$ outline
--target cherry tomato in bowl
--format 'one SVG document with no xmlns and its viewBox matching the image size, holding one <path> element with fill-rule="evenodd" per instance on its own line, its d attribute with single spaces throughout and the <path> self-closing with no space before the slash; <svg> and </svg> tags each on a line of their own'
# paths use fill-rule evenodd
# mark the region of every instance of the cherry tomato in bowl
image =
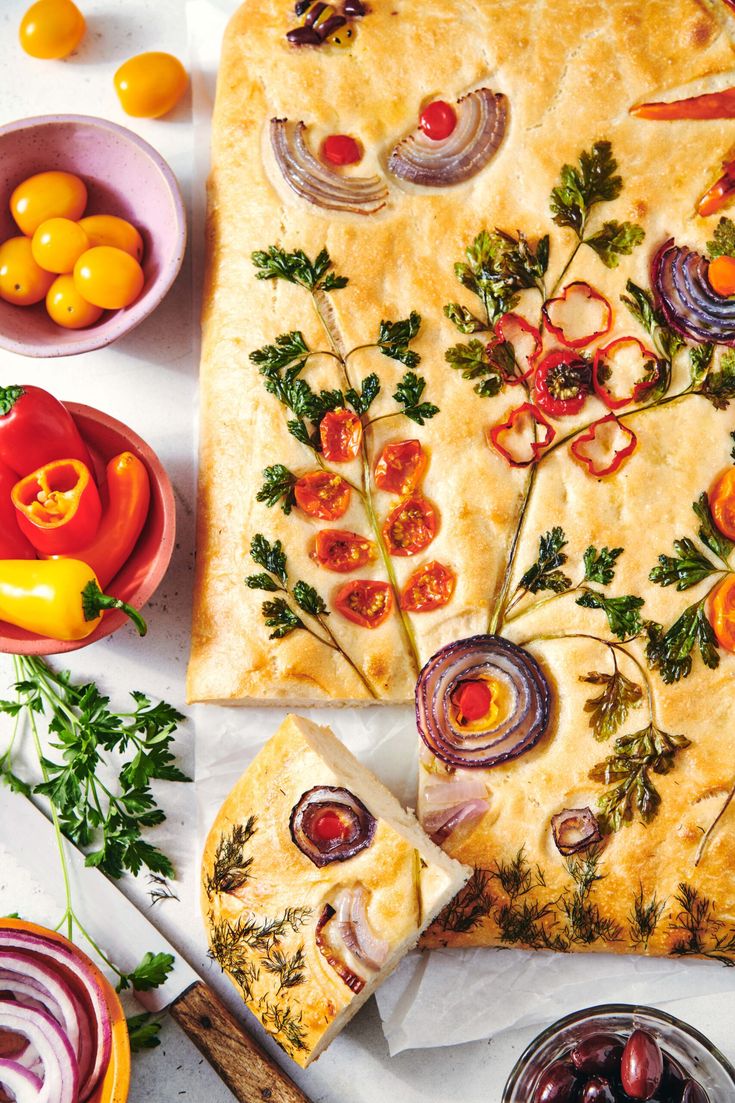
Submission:
<svg viewBox="0 0 735 1103">
<path fill-rule="evenodd" d="M 108 246 L 97 246 L 81 254 L 74 267 L 74 281 L 77 291 L 90 303 L 103 309 L 118 309 L 130 306 L 140 296 L 144 283 L 144 273 L 137 261 L 123 250 Z"/>
<path fill-rule="evenodd" d="M 26 12 L 20 24 L 19 37 L 23 50 L 31 56 L 40 59 L 59 59 L 67 57 L 79 44 L 85 34 L 86 24 L 84 17 L 72 0 L 37 0 Z"/>
<path fill-rule="evenodd" d="M 76 221 L 83 215 L 88 199 L 87 187 L 80 177 L 72 173 L 60 171 L 43 171 L 27 177 L 16 186 L 10 198 L 10 208 L 12 216 L 23 234 L 31 237 L 42 223 L 53 218 L 63 218 Z"/>
<path fill-rule="evenodd" d="M 102 308 L 95 306 L 84 299 L 77 289 L 72 275 L 65 274 L 57 277 L 52 284 L 46 296 L 46 308 L 50 317 L 57 325 L 70 330 L 85 329 L 95 324 L 103 314 Z"/>
<path fill-rule="evenodd" d="M 78 223 L 66 218 L 56 217 L 42 222 L 33 235 L 31 243 L 33 256 L 38 265 L 46 271 L 56 274 L 63 274 L 71 272 L 80 256 L 89 249 L 89 239 L 83 228 Z"/>
<path fill-rule="evenodd" d="M 120 66 L 114 75 L 114 86 L 123 109 L 130 117 L 157 118 L 169 113 L 184 95 L 188 82 L 188 75 L 180 61 L 171 54 L 153 51 L 139 54 L 129 59 Z"/>
<path fill-rule="evenodd" d="M 114 215 L 106 215 L 100 214 L 85 217 L 79 220 L 78 224 L 86 233 L 90 247 L 103 246 L 109 246 L 117 248 L 127 253 L 140 263 L 143 258 L 144 245 L 141 235 L 134 225 L 127 220 Z"/>
<path fill-rule="evenodd" d="M 0 244 L 0 298 L 6 302 L 18 306 L 32 306 L 44 299 L 54 279 L 53 274 L 40 268 L 34 258 L 30 239 L 26 237 L 14 237 Z"/>
</svg>

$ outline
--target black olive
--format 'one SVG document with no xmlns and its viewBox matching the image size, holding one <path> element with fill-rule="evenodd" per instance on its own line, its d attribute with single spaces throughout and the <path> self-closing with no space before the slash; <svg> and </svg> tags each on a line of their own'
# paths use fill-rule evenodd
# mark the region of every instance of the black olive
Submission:
<svg viewBox="0 0 735 1103">
<path fill-rule="evenodd" d="M 687 1081 L 687 1077 L 678 1062 L 664 1051 L 664 1069 L 661 1087 L 661 1094 L 668 1103 L 682 1103 L 683 1092 Z"/>
<path fill-rule="evenodd" d="M 621 1064 L 621 1078 L 623 1087 L 627 1094 L 636 1100 L 652 1100 L 663 1078 L 663 1054 L 655 1038 L 645 1030 L 637 1029 L 631 1034 L 624 1048 Z"/>
<path fill-rule="evenodd" d="M 579 1091 L 580 1083 L 577 1077 L 574 1067 L 563 1061 L 557 1061 L 548 1066 L 541 1074 L 537 1082 L 533 1098 L 533 1103 L 575 1103 L 579 1098 Z"/>
<path fill-rule="evenodd" d="M 322 39 L 316 31 L 309 27 L 297 27 L 287 33 L 286 37 L 291 44 L 299 46 L 308 45 L 321 45 Z"/>
<path fill-rule="evenodd" d="M 575 1047 L 571 1054 L 571 1059 L 576 1068 L 582 1073 L 589 1076 L 598 1075 L 608 1076 L 619 1075 L 624 1045 L 623 1040 L 615 1034 L 597 1033 L 583 1038 Z"/>
<path fill-rule="evenodd" d="M 594 1077 L 585 1084 L 582 1092 L 580 1103 L 617 1103 L 618 1098 L 610 1082 L 606 1079 L 602 1077 Z"/>
<path fill-rule="evenodd" d="M 682 1097 L 682 1103 L 709 1103 L 709 1097 L 707 1092 L 699 1083 L 689 1079 L 686 1083 Z"/>
<path fill-rule="evenodd" d="M 343 8 L 345 16 L 352 18 L 364 16 L 366 13 L 366 8 L 362 1 L 363 0 L 345 0 Z"/>
<path fill-rule="evenodd" d="M 323 40 L 345 25 L 347 21 L 343 16 L 337 15 L 333 15 L 317 28 Z"/>
<path fill-rule="evenodd" d="M 304 18 L 304 25 L 311 27 L 315 22 L 325 11 L 327 7 L 327 4 L 322 2 L 317 2 L 310 6 Z"/>
</svg>

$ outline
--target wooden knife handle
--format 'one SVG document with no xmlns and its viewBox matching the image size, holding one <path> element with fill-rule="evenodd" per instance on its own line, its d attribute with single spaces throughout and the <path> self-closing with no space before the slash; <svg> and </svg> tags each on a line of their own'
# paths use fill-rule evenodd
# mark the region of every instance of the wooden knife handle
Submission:
<svg viewBox="0 0 735 1103">
<path fill-rule="evenodd" d="M 256 1042 L 213 992 L 203 982 L 197 982 L 188 989 L 171 1005 L 170 1010 L 173 1017 L 202 1053 L 241 1103 L 309 1103 L 308 1099 L 297 1086 Z"/>
</svg>

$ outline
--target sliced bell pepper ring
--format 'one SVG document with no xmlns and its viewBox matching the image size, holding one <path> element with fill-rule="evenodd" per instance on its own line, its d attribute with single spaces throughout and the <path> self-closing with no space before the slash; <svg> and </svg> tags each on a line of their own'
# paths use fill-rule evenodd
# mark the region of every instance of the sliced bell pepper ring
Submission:
<svg viewBox="0 0 735 1103">
<path fill-rule="evenodd" d="M 590 363 L 570 350 L 553 350 L 545 356 L 537 366 L 534 381 L 534 396 L 537 406 L 552 417 L 557 418 L 579 414 L 589 395 Z"/>
<path fill-rule="evenodd" d="M 87 448 L 70 413 L 52 394 L 40 388 L 24 385 L 0 387 L 0 458 L 19 476 L 23 477 L 62 457 L 79 460 L 93 471 L 91 459 Z"/>
<path fill-rule="evenodd" d="M 17 482 L 17 474 L 0 460 L 0 559 L 32 559 L 36 557 L 36 551 L 18 527 L 15 508 L 11 497 L 13 488 Z"/>
<path fill-rule="evenodd" d="M 570 451 L 574 459 L 583 465 L 592 476 L 601 478 L 615 473 L 637 448 L 637 437 L 629 427 L 621 422 L 615 415 L 611 413 L 589 425 L 587 430 L 575 438 L 570 445 Z M 615 448 L 612 439 L 606 443 L 603 439 L 609 425 L 622 432 L 627 442 L 619 448 Z"/>
<path fill-rule="evenodd" d="M 576 349 L 584 348 L 608 333 L 612 325 L 612 309 L 606 298 L 584 281 L 574 281 L 565 287 L 560 295 L 547 301 L 544 305 L 542 311 L 546 327 L 562 344 L 569 348 Z M 552 314 L 558 314 L 558 306 L 564 307 L 572 298 L 583 300 L 585 305 L 598 304 L 599 318 L 600 325 L 592 332 L 583 333 L 576 337 L 568 336 L 561 319 L 553 320 Z"/>
<path fill-rule="evenodd" d="M 717 213 L 731 198 L 735 190 L 735 161 L 723 162 L 723 173 L 717 180 L 697 202 L 697 213 L 704 218 Z"/>
<path fill-rule="evenodd" d="M 543 452 L 553 441 L 556 431 L 546 419 L 540 409 L 535 404 L 525 403 L 510 412 L 507 420 L 490 428 L 487 434 L 490 445 L 513 467 L 521 468 L 529 466 L 538 460 Z M 525 429 L 532 430 L 539 426 L 543 431 L 543 436 L 540 440 L 532 438 L 524 439 L 520 431 Z M 527 459 L 517 450 L 511 451 L 514 436 L 529 454 Z"/>
<path fill-rule="evenodd" d="M 16 512 L 18 526 L 37 551 L 45 555 L 64 555 L 73 553 L 90 542 L 98 530 L 102 509 L 99 493 L 87 466 L 78 459 L 62 459 L 48 464 L 17 482 L 12 491 L 12 499 Z"/>
<path fill-rule="evenodd" d="M 89 542 L 79 547 L 73 556 L 88 564 L 95 573 L 102 587 L 106 586 L 119 572 L 131 555 L 148 517 L 150 502 L 150 479 L 145 465 L 132 452 L 124 452 L 109 461 L 107 465 L 107 505 L 96 533 Z"/>
<path fill-rule="evenodd" d="M 592 379 L 595 392 L 602 402 L 611 410 L 616 410 L 633 403 L 638 403 L 657 382 L 660 376 L 656 353 L 646 348 L 641 341 L 633 337 L 621 337 L 595 351 L 592 372 Z M 621 350 L 635 345 L 639 353 L 643 374 L 636 380 L 628 394 L 617 397 L 611 392 L 609 385 L 614 369 L 614 360 Z"/>
<path fill-rule="evenodd" d="M 496 323 L 494 330 L 496 338 L 488 344 L 487 350 L 490 357 L 494 347 L 502 342 L 511 346 L 516 364 L 520 370 L 520 374 L 513 374 L 503 373 L 506 382 L 510 385 L 519 385 L 526 381 L 534 372 L 535 364 L 542 347 L 542 339 L 539 330 L 526 321 L 523 317 L 513 312 L 505 313 Z M 523 351 L 520 342 L 529 337 L 533 342 L 533 352 Z M 519 354 L 525 361 L 525 366 L 519 359 Z"/>
<path fill-rule="evenodd" d="M 652 120 L 707 120 L 735 118 L 735 88 L 729 88 L 718 92 L 708 93 L 669 102 L 660 101 L 641 104 L 630 108 L 630 113 L 637 117 Z"/>
<path fill-rule="evenodd" d="M 38 635 L 61 641 L 83 640 L 93 633 L 106 610 L 119 609 L 130 617 L 141 636 L 146 634 L 147 626 L 139 612 L 123 601 L 103 593 L 92 569 L 79 560 L 69 558 L 48 560 L 12 560 L 0 561 L 0 620 Z"/>
</svg>

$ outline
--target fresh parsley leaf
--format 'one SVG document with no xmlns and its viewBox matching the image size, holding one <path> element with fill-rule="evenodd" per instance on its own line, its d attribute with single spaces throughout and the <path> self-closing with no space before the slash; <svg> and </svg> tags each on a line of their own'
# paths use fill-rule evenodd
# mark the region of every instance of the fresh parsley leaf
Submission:
<svg viewBox="0 0 735 1103">
<path fill-rule="evenodd" d="M 301 610 L 313 616 L 328 616 L 329 614 L 326 604 L 314 587 L 302 581 L 298 581 L 294 586 L 292 591 L 294 599 Z"/>
<path fill-rule="evenodd" d="M 294 361 L 307 355 L 310 351 L 300 331 L 293 331 L 276 336 L 276 343 L 272 345 L 266 345 L 250 353 L 249 357 L 252 363 L 268 370 L 277 372 L 289 365 Z"/>
<path fill-rule="evenodd" d="M 426 420 L 433 418 L 439 411 L 438 407 L 428 402 L 421 402 L 420 400 L 426 385 L 425 378 L 416 375 L 413 371 L 409 371 L 404 374 L 393 395 L 394 400 L 404 407 L 403 414 L 411 420 L 422 426 Z"/>
<path fill-rule="evenodd" d="M 701 523 L 698 534 L 703 543 L 722 560 L 727 562 L 733 550 L 735 543 L 722 534 L 715 524 L 710 510 L 708 494 L 704 491 L 697 501 L 692 504 L 692 508 Z"/>
<path fill-rule="evenodd" d="M 256 501 L 265 502 L 269 508 L 279 504 L 285 515 L 289 515 L 295 502 L 294 487 L 298 478 L 287 468 L 281 464 L 265 467 L 263 474 L 265 481 L 263 485 L 256 495 Z"/>
<path fill-rule="evenodd" d="M 699 386 L 706 377 L 712 365 L 715 345 L 711 344 L 699 344 L 691 347 L 689 351 L 690 367 L 690 377 L 692 385 Z"/>
<path fill-rule="evenodd" d="M 642 598 L 631 595 L 627 595 L 616 597 L 609 597 L 593 590 L 587 590 L 576 600 L 576 604 L 586 608 L 602 610 L 606 615 L 611 632 L 620 639 L 638 636 L 643 629 L 643 625 L 639 612 L 644 603 Z"/>
<path fill-rule="evenodd" d="M 452 368 L 461 372 L 463 379 L 481 379 L 474 388 L 475 392 L 482 397 L 493 397 L 502 391 L 504 381 L 496 363 L 491 360 L 484 342 L 478 339 L 474 339 L 467 343 L 456 345 L 446 350 L 445 358 Z M 510 345 L 510 353 L 507 362 L 515 373 L 515 358 Z M 504 347 L 508 344 L 503 342 Z"/>
<path fill-rule="evenodd" d="M 287 575 L 287 560 L 280 541 L 271 542 L 259 532 L 252 537 L 250 548 L 250 554 L 255 563 L 276 577 L 282 585 L 286 585 Z"/>
<path fill-rule="evenodd" d="M 174 956 L 168 953 L 160 953 L 154 954 L 148 951 L 136 968 L 130 973 L 121 975 L 117 987 L 118 992 L 131 988 L 138 992 L 147 992 L 159 987 L 164 984 L 174 965 Z"/>
<path fill-rule="evenodd" d="M 542 238 L 534 250 L 523 234 L 512 235 L 496 229 L 492 234 L 483 229 L 465 251 L 466 261 L 455 264 L 455 274 L 460 283 L 478 297 L 486 314 L 487 325 L 479 328 L 490 328 L 499 317 L 511 310 L 517 302 L 517 292 L 526 288 L 538 287 L 543 290 L 543 277 L 548 265 L 549 237 Z M 453 320 L 458 319 L 462 324 L 458 327 L 468 332 L 479 320 L 457 304 L 450 304 L 444 311 Z"/>
<path fill-rule="evenodd" d="M 374 400 L 380 392 L 381 388 L 380 382 L 378 377 L 375 373 L 371 373 L 362 382 L 359 394 L 354 388 L 350 388 L 345 394 L 345 398 L 360 417 L 366 414 Z"/>
<path fill-rule="evenodd" d="M 621 223 L 615 220 L 604 222 L 600 230 L 584 239 L 584 244 L 588 245 L 600 258 L 605 266 L 610 269 L 616 268 L 619 264 L 619 258 L 624 255 L 630 255 L 637 246 L 641 244 L 645 237 L 645 231 L 636 224 L 625 221 Z"/>
<path fill-rule="evenodd" d="M 471 334 L 484 331 L 489 327 L 467 308 L 458 303 L 450 303 L 445 305 L 444 310 L 445 315 L 462 334 Z"/>
<path fill-rule="evenodd" d="M 615 562 L 623 551 L 622 547 L 610 549 L 604 547 L 599 551 L 593 546 L 589 546 L 584 553 L 585 580 L 605 585 L 609 584 L 614 579 Z"/>
<path fill-rule="evenodd" d="M 402 363 L 409 368 L 415 368 L 420 361 L 420 356 L 409 348 L 409 344 L 418 334 L 421 323 L 421 317 L 416 311 L 412 311 L 409 318 L 394 322 L 382 320 L 379 327 L 378 346 L 383 354 Z"/>
<path fill-rule="evenodd" d="M 600 798 L 598 820 L 605 833 L 614 832 L 638 818 L 645 824 L 652 822 L 659 810 L 661 799 L 650 774 L 666 774 L 672 769 L 678 752 L 690 746 L 690 741 L 683 736 L 667 733 L 650 724 L 642 730 L 616 739 L 613 754 L 591 769 L 590 779 L 614 786 Z"/>
<path fill-rule="evenodd" d="M 697 646 L 705 666 L 716 668 L 719 664 L 718 646 L 716 637 L 705 612 L 706 596 L 687 608 L 665 633 L 662 626 L 651 622 L 647 625 L 648 641 L 646 648 L 646 655 L 651 668 L 659 671 L 665 684 L 671 684 L 689 676 L 692 666 L 692 653 Z"/>
<path fill-rule="evenodd" d="M 257 270 L 256 275 L 258 279 L 283 279 L 288 282 L 300 285 L 312 292 L 337 290 L 346 286 L 349 280 L 345 277 L 338 276 L 332 271 L 333 265 L 327 249 L 322 249 L 313 263 L 301 249 L 290 252 L 272 244 L 266 251 L 255 251 L 251 257 Z"/>
<path fill-rule="evenodd" d="M 277 582 L 269 575 L 264 573 L 247 576 L 246 581 L 248 588 L 270 592 L 276 592 L 281 588 Z"/>
<path fill-rule="evenodd" d="M 616 199 L 622 190 L 622 178 L 616 174 L 617 163 L 612 153 L 612 147 L 610 141 L 597 141 L 590 150 L 581 152 L 577 166 L 566 164 L 561 169 L 560 182 L 552 191 L 550 204 L 554 223 L 571 228 L 581 240 L 589 212 L 595 204 Z"/>
<path fill-rule="evenodd" d="M 723 354 L 720 360 L 718 372 L 710 370 L 698 388 L 698 392 L 710 401 L 716 409 L 723 410 L 728 408 L 730 400 L 735 399 L 735 351 L 729 350 Z"/>
<path fill-rule="evenodd" d="M 663 358 L 669 362 L 673 360 L 678 351 L 685 347 L 685 343 L 681 337 L 667 325 L 665 318 L 655 307 L 652 294 L 637 285 L 629 279 L 626 284 L 627 295 L 621 295 L 621 300 L 627 307 L 632 315 L 653 338 Z"/>
<path fill-rule="evenodd" d="M 161 1025 L 161 1021 L 148 1012 L 144 1012 L 139 1015 L 128 1017 L 126 1021 L 131 1051 L 135 1053 L 158 1047 L 160 1043 L 159 1033 Z"/>
<path fill-rule="evenodd" d="M 519 581 L 519 588 L 533 594 L 543 590 L 550 590 L 556 593 L 563 593 L 571 587 L 571 580 L 559 569 L 567 562 L 567 556 L 562 549 L 566 546 L 567 542 L 563 529 L 558 526 L 540 536 L 538 558 L 525 572 Z"/>
<path fill-rule="evenodd" d="M 591 672 L 579 679 L 584 682 L 604 687 L 600 695 L 586 700 L 585 710 L 590 716 L 590 725 L 597 741 L 605 741 L 612 737 L 625 722 L 631 708 L 638 707 L 643 693 L 641 686 L 632 681 L 616 668 L 613 674 Z"/>
<path fill-rule="evenodd" d="M 263 602 L 262 611 L 266 626 L 275 629 L 268 638 L 273 639 L 282 639 L 296 629 L 305 627 L 303 622 L 292 609 L 284 598 L 275 598 L 277 599 Z"/>
<path fill-rule="evenodd" d="M 688 537 L 674 541 L 675 557 L 659 555 L 659 565 L 652 569 L 649 575 L 649 580 L 663 587 L 675 584 L 677 591 L 685 591 L 705 579 L 718 572 L 717 566 L 710 561 Z"/>
<path fill-rule="evenodd" d="M 16 774 L 6 765 L 0 769 L 0 784 L 4 784 L 11 792 L 15 792 L 28 798 L 32 797 L 32 787 Z"/>
<path fill-rule="evenodd" d="M 714 259 L 722 255 L 731 256 L 735 255 L 735 224 L 730 218 L 722 216 L 719 220 L 713 235 L 713 240 L 707 242 L 707 250 L 711 258 Z"/>
</svg>

